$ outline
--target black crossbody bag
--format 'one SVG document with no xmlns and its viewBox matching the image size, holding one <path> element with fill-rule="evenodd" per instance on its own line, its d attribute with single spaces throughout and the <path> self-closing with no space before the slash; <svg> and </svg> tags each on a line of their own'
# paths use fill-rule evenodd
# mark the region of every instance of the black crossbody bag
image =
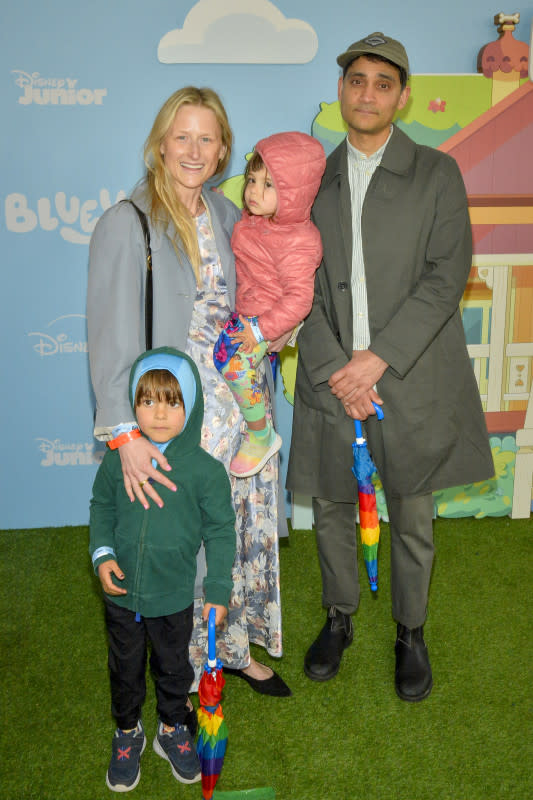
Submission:
<svg viewBox="0 0 533 800">
<path fill-rule="evenodd" d="M 135 210 L 139 219 L 142 229 L 145 246 L 145 261 L 146 267 L 145 290 L 145 332 L 146 350 L 152 350 L 153 309 L 153 291 L 152 268 L 152 257 L 150 241 L 150 234 L 148 222 L 146 215 L 131 199 L 126 199 L 121 202 L 128 202 Z"/>
</svg>

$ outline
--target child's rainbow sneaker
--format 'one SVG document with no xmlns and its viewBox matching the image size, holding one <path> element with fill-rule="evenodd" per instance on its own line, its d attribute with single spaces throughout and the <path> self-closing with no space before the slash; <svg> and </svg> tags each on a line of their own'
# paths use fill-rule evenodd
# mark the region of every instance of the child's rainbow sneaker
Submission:
<svg viewBox="0 0 533 800">
<path fill-rule="evenodd" d="M 252 476 L 260 472 L 270 458 L 278 452 L 282 444 L 282 438 L 271 428 L 270 435 L 263 439 L 264 443 L 256 438 L 252 431 L 247 431 L 244 435 L 243 441 L 238 452 L 231 462 L 230 467 L 230 474 L 236 477 L 244 478 Z"/>
</svg>

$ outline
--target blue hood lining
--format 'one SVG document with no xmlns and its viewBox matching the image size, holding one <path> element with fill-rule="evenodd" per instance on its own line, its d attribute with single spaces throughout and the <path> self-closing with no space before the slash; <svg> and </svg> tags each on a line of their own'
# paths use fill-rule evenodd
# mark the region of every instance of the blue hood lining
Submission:
<svg viewBox="0 0 533 800">
<path fill-rule="evenodd" d="M 138 363 L 135 369 L 132 380 L 132 393 L 131 402 L 134 407 L 135 394 L 138 382 L 143 375 L 150 371 L 158 369 L 163 369 L 168 371 L 176 378 L 180 385 L 184 403 L 185 419 L 184 427 L 185 427 L 194 406 L 196 398 L 196 380 L 192 370 L 188 361 L 178 356 L 165 353 L 157 353 L 146 356 Z"/>
</svg>

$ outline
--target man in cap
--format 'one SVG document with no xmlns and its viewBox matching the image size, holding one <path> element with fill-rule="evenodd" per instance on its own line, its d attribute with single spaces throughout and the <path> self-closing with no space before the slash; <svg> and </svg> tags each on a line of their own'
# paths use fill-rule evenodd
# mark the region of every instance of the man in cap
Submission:
<svg viewBox="0 0 533 800">
<path fill-rule="evenodd" d="M 337 85 L 340 109 L 347 126 L 347 137 L 329 157 L 321 188 L 313 208 L 313 218 L 323 237 L 324 257 L 316 277 L 314 305 L 298 337 L 299 351 L 292 439 L 287 484 L 291 490 L 312 496 L 326 623 L 305 656 L 304 670 L 311 679 L 325 682 L 338 673 L 344 649 L 353 641 L 352 618 L 359 602 L 356 548 L 356 484 L 351 471 L 354 419 L 365 420 L 366 437 L 384 487 L 390 523 L 392 615 L 397 623 L 395 689 L 401 699 L 418 702 L 430 694 L 433 676 L 423 633 L 433 559 L 433 490 L 492 477 L 494 469 L 481 402 L 466 347 L 459 306 L 471 265 L 471 231 L 464 185 L 457 164 L 449 155 L 416 144 L 393 124 L 394 116 L 409 100 L 407 53 L 402 44 L 378 31 L 353 44 L 336 59 L 343 71 Z M 383 405 L 385 420 L 377 421 L 374 404 Z"/>
</svg>

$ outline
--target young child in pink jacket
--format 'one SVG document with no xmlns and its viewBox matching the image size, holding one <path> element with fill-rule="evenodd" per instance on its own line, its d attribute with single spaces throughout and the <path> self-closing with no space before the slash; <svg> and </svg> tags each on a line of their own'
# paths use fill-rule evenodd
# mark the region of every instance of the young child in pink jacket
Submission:
<svg viewBox="0 0 533 800">
<path fill-rule="evenodd" d="M 319 232 L 310 219 L 310 211 L 319 188 L 326 161 L 322 145 L 312 137 L 298 132 L 277 133 L 258 142 L 245 170 L 242 218 L 234 227 L 231 243 L 235 256 L 237 284 L 236 309 L 226 324 L 214 348 L 214 362 L 229 386 L 247 424 L 247 429 L 240 448 L 230 465 L 231 474 L 240 477 L 248 477 L 257 473 L 280 448 L 282 442 L 265 413 L 264 398 L 256 380 L 256 367 L 270 349 L 270 344 L 295 328 L 307 315 L 311 308 L 314 290 L 314 274 L 322 259 L 322 245 Z"/>
</svg>

